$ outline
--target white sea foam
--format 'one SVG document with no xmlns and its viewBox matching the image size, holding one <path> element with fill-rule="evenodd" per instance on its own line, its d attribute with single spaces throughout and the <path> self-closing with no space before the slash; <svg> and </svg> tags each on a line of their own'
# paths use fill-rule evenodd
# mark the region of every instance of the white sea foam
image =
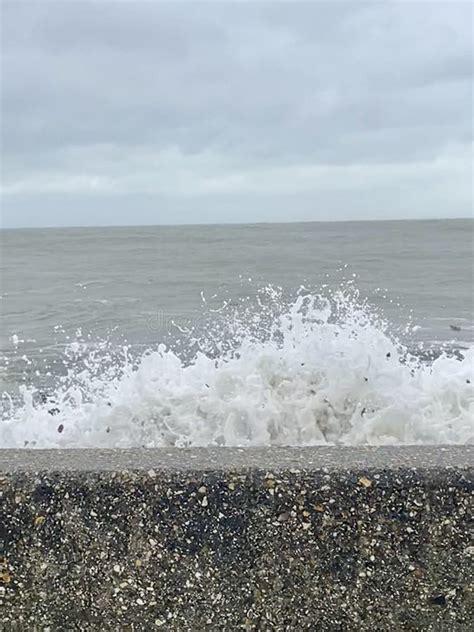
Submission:
<svg viewBox="0 0 474 632">
<path fill-rule="evenodd" d="M 464 350 L 462 358 L 441 354 L 435 361 L 423 363 L 390 334 L 390 326 L 352 296 L 340 292 L 326 299 L 301 289 L 294 301 L 284 303 L 281 292 L 270 288 L 259 294 L 258 305 L 225 306 L 204 329 L 207 335 L 191 333 L 172 349 L 163 344 L 133 360 L 124 346 L 119 359 L 107 352 L 107 344 L 92 348 L 77 341 L 67 349 L 68 371 L 47 401 L 39 401 L 34 388 L 23 388 L 21 406 L 10 405 L 8 397 L 3 397 L 4 411 L 0 426 L 1 447 L 72 447 L 317 445 L 322 444 L 362 445 L 399 444 L 460 444 L 474 441 L 474 349 Z M 183 348 L 188 349 L 187 361 L 183 360 Z"/>
</svg>

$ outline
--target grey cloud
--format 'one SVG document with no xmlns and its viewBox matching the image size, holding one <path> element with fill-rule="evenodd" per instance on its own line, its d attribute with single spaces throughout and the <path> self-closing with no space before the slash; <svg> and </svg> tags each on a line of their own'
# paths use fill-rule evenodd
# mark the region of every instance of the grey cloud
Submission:
<svg viewBox="0 0 474 632">
<path fill-rule="evenodd" d="M 20 195 L 40 196 L 53 183 L 65 196 L 70 182 L 74 182 L 74 195 L 81 195 L 77 182 L 110 182 L 123 193 L 131 166 L 140 164 L 140 185 L 150 191 L 171 150 L 179 153 L 169 177 L 180 182 L 180 171 L 218 169 L 223 184 L 249 168 L 262 173 L 272 167 L 277 170 L 332 165 L 336 173 L 340 165 L 392 165 L 434 161 L 459 150 L 463 174 L 468 172 L 467 156 L 472 142 L 472 8 L 468 3 L 356 2 L 273 3 L 51 2 L 6 2 L 3 11 L 2 112 L 3 176 L 8 217 L 26 206 Z M 469 184 L 466 180 L 463 201 L 456 202 L 456 211 L 469 205 Z M 235 208 L 222 202 L 220 208 Z"/>
</svg>

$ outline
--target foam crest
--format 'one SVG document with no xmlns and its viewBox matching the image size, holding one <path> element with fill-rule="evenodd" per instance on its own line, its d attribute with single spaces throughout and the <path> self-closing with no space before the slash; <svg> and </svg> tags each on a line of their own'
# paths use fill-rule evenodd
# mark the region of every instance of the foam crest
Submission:
<svg viewBox="0 0 474 632">
<path fill-rule="evenodd" d="M 455 444 L 474 441 L 474 349 L 466 350 L 460 358 L 444 353 L 431 362 L 422 362 L 390 333 L 390 327 L 352 292 L 320 296 L 302 288 L 294 299 L 285 298 L 281 289 L 265 288 L 255 300 L 242 300 L 237 306 L 225 305 L 210 317 L 203 331 L 189 331 L 173 346 L 160 345 L 133 359 L 127 347 L 112 352 L 106 344 L 92 350 L 78 341 L 67 347 L 68 374 L 60 379 L 52 395 L 40 399 L 34 388 L 22 387 L 20 406 L 3 397 L 4 411 L 0 426 L 0 444 L 5 447 L 118 447 L 305 445 Z"/>
</svg>

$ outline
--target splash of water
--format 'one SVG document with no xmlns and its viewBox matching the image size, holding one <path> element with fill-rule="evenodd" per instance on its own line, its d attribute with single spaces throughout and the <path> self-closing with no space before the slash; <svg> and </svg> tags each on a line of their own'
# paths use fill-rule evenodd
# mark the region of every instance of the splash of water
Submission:
<svg viewBox="0 0 474 632">
<path fill-rule="evenodd" d="M 444 354 L 425 364 L 390 333 L 390 326 L 353 293 L 338 292 L 324 297 L 301 288 L 294 300 L 284 300 L 282 289 L 266 288 L 258 294 L 257 301 L 223 306 L 204 327 L 205 334 L 190 330 L 172 347 L 162 344 L 133 359 L 127 347 L 111 352 L 106 343 L 92 350 L 76 342 L 68 346 L 65 358 L 70 360 L 67 374 L 58 380 L 53 396 L 39 399 L 34 387 L 23 387 L 21 406 L 6 406 L 0 425 L 0 444 L 5 447 L 118 447 L 308 445 L 454 444 L 472 442 L 474 435 L 474 349 L 469 349 L 461 359 Z"/>
</svg>

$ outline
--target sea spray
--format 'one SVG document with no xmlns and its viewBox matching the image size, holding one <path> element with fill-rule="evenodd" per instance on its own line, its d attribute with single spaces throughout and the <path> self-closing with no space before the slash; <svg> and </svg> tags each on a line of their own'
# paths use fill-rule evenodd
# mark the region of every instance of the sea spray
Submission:
<svg viewBox="0 0 474 632">
<path fill-rule="evenodd" d="M 66 347 L 64 357 L 66 372 L 46 395 L 29 385 L 22 386 L 19 404 L 4 394 L 0 432 L 1 447 L 120 447 L 310 445 L 454 444 L 472 442 L 474 435 L 474 349 L 468 349 L 456 357 L 444 352 L 428 363 L 407 348 L 400 331 L 396 336 L 390 325 L 352 290 L 318 293 L 302 288 L 291 298 L 280 288 L 262 288 L 257 295 L 203 314 L 199 324 L 180 331 L 180 338 L 134 357 L 126 345 L 118 349 L 104 342 L 92 347 L 79 339 Z"/>
</svg>

